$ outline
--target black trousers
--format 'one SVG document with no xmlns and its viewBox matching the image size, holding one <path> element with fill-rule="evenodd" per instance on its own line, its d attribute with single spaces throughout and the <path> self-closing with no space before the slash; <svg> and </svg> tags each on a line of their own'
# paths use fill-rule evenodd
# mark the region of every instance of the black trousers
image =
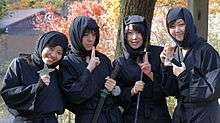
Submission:
<svg viewBox="0 0 220 123">
<path fill-rule="evenodd" d="M 16 116 L 14 120 L 13 119 L 13 123 L 58 123 L 58 121 L 55 115 L 56 114 L 42 114 L 44 115 L 30 116 Z"/>
<path fill-rule="evenodd" d="M 216 100 L 217 101 L 208 102 L 202 103 L 204 102 L 196 103 L 187 103 L 181 102 L 183 103 L 178 103 L 178 104 L 174 112 L 173 117 L 173 123 L 220 123 L 220 107 L 218 101 Z"/>
<path fill-rule="evenodd" d="M 100 114 L 98 119 L 98 123 L 123 123 L 122 116 L 120 110 L 117 108 L 114 108 L 110 109 L 102 109 L 101 113 Z M 93 121 L 95 111 L 85 111 L 84 113 L 76 114 L 75 115 L 75 123 L 92 123 L 92 119 Z"/>
<path fill-rule="evenodd" d="M 142 102 L 142 105 L 140 105 L 138 113 L 137 122 L 138 123 L 171 123 L 171 118 L 168 111 L 166 103 L 162 103 L 158 102 L 156 103 Z M 136 111 L 136 104 L 133 104 L 127 111 L 123 113 L 123 119 L 125 122 L 126 123 L 134 123 L 135 119 L 135 115 L 134 115 Z"/>
</svg>

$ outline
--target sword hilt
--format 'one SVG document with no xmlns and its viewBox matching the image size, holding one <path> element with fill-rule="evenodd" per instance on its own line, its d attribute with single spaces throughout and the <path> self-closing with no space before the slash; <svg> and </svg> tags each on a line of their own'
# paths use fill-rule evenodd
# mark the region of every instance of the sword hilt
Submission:
<svg viewBox="0 0 220 123">
<path fill-rule="evenodd" d="M 101 98 L 102 97 L 105 97 L 109 94 L 107 90 L 108 89 L 102 89 L 100 93 Z"/>
</svg>

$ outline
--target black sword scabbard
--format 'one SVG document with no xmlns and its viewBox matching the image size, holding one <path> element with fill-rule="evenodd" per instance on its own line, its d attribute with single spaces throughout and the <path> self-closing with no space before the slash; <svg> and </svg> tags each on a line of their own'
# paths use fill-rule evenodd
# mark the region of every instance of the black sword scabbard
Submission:
<svg viewBox="0 0 220 123">
<path fill-rule="evenodd" d="M 101 96 L 99 100 L 99 102 L 96 108 L 95 113 L 93 118 L 92 123 L 97 123 L 98 121 L 99 116 L 105 101 L 105 99 L 109 93 L 108 92 L 106 88 L 104 89 L 102 89 L 100 95 Z M 118 71 L 119 73 L 120 67 L 119 63 L 117 63 L 115 67 L 110 76 L 110 78 L 114 79 L 117 75 Z"/>
</svg>

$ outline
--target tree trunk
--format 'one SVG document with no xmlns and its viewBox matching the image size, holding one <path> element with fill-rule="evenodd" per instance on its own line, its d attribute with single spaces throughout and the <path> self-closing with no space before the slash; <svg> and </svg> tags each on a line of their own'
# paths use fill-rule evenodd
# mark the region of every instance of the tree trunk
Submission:
<svg viewBox="0 0 220 123">
<path fill-rule="evenodd" d="M 75 1 L 79 1 L 77 0 L 64 0 L 61 10 L 61 12 L 62 16 L 66 17 L 68 14 L 68 9 L 69 5 Z"/>
<path fill-rule="evenodd" d="M 157 0 L 121 0 L 121 18 L 122 16 L 120 23 L 121 21 L 120 25 L 122 23 L 122 19 L 124 16 L 133 15 L 139 15 L 145 17 L 146 21 L 147 20 L 149 28 L 151 28 L 151 25 L 154 11 L 155 5 L 155 4 Z M 116 57 L 120 55 L 122 52 L 122 50 L 120 40 L 120 34 L 121 26 L 119 26 L 118 37 L 116 52 Z M 150 39 L 150 30 L 148 33 Z M 150 43 L 148 38 L 147 42 Z"/>
<path fill-rule="evenodd" d="M 188 0 L 188 6 L 189 4 L 188 8 L 191 10 L 194 20 L 195 24 L 197 28 L 198 34 L 204 38 L 207 39 L 208 33 L 208 4 L 209 4 L 208 0 Z"/>
</svg>

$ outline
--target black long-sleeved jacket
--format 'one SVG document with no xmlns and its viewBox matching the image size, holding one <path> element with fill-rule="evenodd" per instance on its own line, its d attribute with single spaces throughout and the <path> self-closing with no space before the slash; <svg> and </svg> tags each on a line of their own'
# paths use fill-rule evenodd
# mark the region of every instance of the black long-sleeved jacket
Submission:
<svg viewBox="0 0 220 123">
<path fill-rule="evenodd" d="M 26 59 L 22 57 L 17 57 L 19 58 L 14 59 L 10 65 L 8 69 L 4 78 L 4 83 L 3 87 L 1 91 L 1 94 L 6 104 L 10 109 L 12 113 L 16 116 L 34 115 L 39 114 L 43 114 L 55 112 L 60 113 L 64 112 L 63 111 L 63 99 L 61 93 L 60 88 L 58 84 L 61 80 L 57 77 L 59 76 L 57 70 L 54 70 L 54 71 L 50 73 L 50 80 L 51 82 L 49 86 L 46 86 L 39 78 L 39 68 L 33 64 L 29 64 Z"/>
<path fill-rule="evenodd" d="M 100 94 L 100 90 L 104 88 L 105 78 L 110 75 L 112 67 L 111 64 L 110 60 L 104 55 L 100 53 L 96 52 L 96 56 L 100 58 L 100 63 L 95 69 L 92 73 L 87 69 L 86 68 L 88 64 L 86 61 L 81 60 L 81 58 L 76 55 L 72 54 L 66 57 L 62 64 L 60 66 L 60 70 L 62 71 L 64 80 L 62 85 L 63 91 L 65 95 L 65 99 L 67 100 L 66 108 L 72 111 L 72 112 L 76 114 L 76 122 L 82 123 L 87 122 L 91 122 L 93 118 L 98 104 L 101 97 Z M 106 97 L 104 105 L 103 105 L 99 120 L 98 122 L 113 123 L 118 123 L 122 121 L 121 118 L 121 114 L 117 108 L 113 101 L 112 95 L 111 94 Z"/>
<path fill-rule="evenodd" d="M 55 31 L 51 31 L 42 35 L 36 44 L 34 53 L 30 54 L 21 55 L 13 60 L 9 66 L 3 80 L 4 85 L 1 91 L 1 95 L 5 103 L 8 107 L 10 112 L 16 117 L 13 122 L 17 122 L 44 123 L 54 123 L 58 122 L 55 116 L 55 113 L 60 114 L 64 112 L 64 104 L 60 86 L 61 79 L 61 75 L 55 67 L 60 63 L 63 58 L 67 48 L 67 38 L 64 34 Z M 45 64 L 42 59 L 42 53 L 43 49 L 49 45 L 47 44 L 54 44 L 58 46 L 62 47 L 63 51 L 62 57 L 54 63 L 49 65 Z M 43 82 L 39 74 L 39 73 L 45 66 L 50 67 L 51 71 L 47 73 L 50 77 L 50 82 L 48 86 Z"/>
<path fill-rule="evenodd" d="M 104 85 L 106 81 L 106 77 L 110 75 L 112 70 L 111 61 L 103 54 L 97 51 L 96 50 L 95 56 L 99 58 L 100 64 L 91 72 L 86 68 L 89 65 L 86 61 L 86 57 L 91 57 L 91 50 L 86 50 L 82 42 L 83 37 L 85 34 L 86 30 L 94 31 L 96 36 L 93 46 L 96 47 L 99 41 L 99 28 L 95 20 L 89 17 L 85 16 L 80 16 L 75 18 L 70 28 L 70 37 L 72 45 L 73 46 L 69 55 L 68 55 L 60 66 L 60 71 L 62 72 L 64 80 L 63 81 L 62 86 L 66 101 L 67 101 L 67 108 L 77 115 L 75 115 L 75 123 L 90 123 L 94 119 L 94 115 L 98 104 L 101 97 L 100 94 L 101 90 L 104 89 Z M 106 98 L 97 122 L 100 123 L 121 123 L 122 121 L 121 114 L 119 110 L 113 102 L 112 96 L 110 93 Z"/>
<path fill-rule="evenodd" d="M 157 122 L 164 123 L 170 123 L 170 118 L 166 102 L 166 95 L 163 90 L 162 85 L 162 71 L 160 59 L 160 53 L 162 50 L 162 48 L 158 46 L 153 46 L 148 44 L 149 38 L 148 33 L 149 29 L 146 20 L 141 16 L 137 15 L 128 16 L 124 17 L 123 24 L 121 35 L 122 40 L 123 56 L 120 57 L 113 62 L 114 69 L 118 65 L 120 66 L 120 70 L 116 78 L 117 83 L 121 89 L 121 93 L 118 97 L 119 106 L 120 104 L 124 108 L 123 117 L 124 121 L 128 123 L 132 123 L 136 120 L 139 123 L 146 123 L 144 122 L 153 123 Z M 143 62 L 145 49 L 148 53 L 148 60 L 151 66 L 151 71 L 153 74 L 153 82 L 147 75 L 143 74 L 142 81 L 145 83 L 144 88 L 140 95 L 140 103 L 137 117 L 135 118 L 136 109 L 137 105 L 137 99 L 138 95 L 131 96 L 131 91 L 134 86 L 136 82 L 141 80 L 141 67 L 137 64 Z M 132 36 L 132 40 L 128 40 L 129 26 L 134 27 L 130 30 L 140 33 L 142 37 L 142 39 Z M 142 45 L 137 48 L 132 48 L 130 44 L 128 44 L 132 42 L 137 42 Z"/>
<path fill-rule="evenodd" d="M 152 71 L 154 75 L 153 78 L 154 78 L 153 82 L 147 75 L 143 74 L 143 82 L 145 83 L 144 90 L 141 94 L 139 112 L 139 116 L 140 116 L 145 119 L 152 119 L 156 120 L 163 119 L 168 119 L 170 118 L 167 107 L 165 98 L 166 96 L 161 85 L 162 83 L 162 69 L 161 67 L 159 55 L 162 50 L 162 47 L 149 45 L 147 48 L 148 56 Z M 137 101 L 137 95 L 133 96 L 131 96 L 131 90 L 135 83 L 135 82 L 140 80 L 141 70 L 137 62 L 130 58 L 126 59 L 125 57 L 120 57 L 114 61 L 114 67 L 116 65 L 115 64 L 119 64 L 121 68 L 120 69 L 119 73 L 116 78 L 117 83 L 120 87 L 122 91 L 120 95 L 119 96 L 119 104 L 122 105 L 125 110 L 124 115 L 130 117 L 130 118 L 134 117 Z M 130 121 L 128 122 L 133 122 L 134 120 Z"/>
<path fill-rule="evenodd" d="M 198 102 L 203 101 L 216 100 L 218 99 L 220 95 L 218 90 L 220 74 L 220 58 L 218 52 L 209 44 L 202 38 L 198 37 L 196 33 L 196 30 L 193 23 L 192 16 L 188 10 L 184 8 L 179 8 L 179 7 L 170 10 L 169 15 L 166 19 L 169 20 L 169 16 L 176 15 L 175 13 L 181 13 L 182 11 L 185 20 L 186 26 L 186 34 L 184 41 L 188 42 L 188 50 L 185 56 L 183 57 L 181 50 L 181 48 L 186 48 L 184 47 L 180 47 L 178 46 L 175 51 L 174 57 L 177 61 L 182 62 L 186 65 L 186 70 L 177 77 L 175 77 L 172 73 L 172 68 L 168 68 L 168 69 L 164 71 L 165 79 L 169 78 L 173 78 L 173 81 L 163 81 L 165 82 L 164 86 L 169 94 L 170 95 L 175 95 L 179 97 L 180 95 L 184 102 Z M 173 40 L 178 43 L 175 39 Z M 172 86 L 169 85 L 174 85 Z"/>
<path fill-rule="evenodd" d="M 62 71 L 64 80 L 63 81 L 63 85 L 64 93 L 66 94 L 67 98 L 68 101 L 74 104 L 79 104 L 83 106 L 85 108 L 90 108 L 95 109 L 96 104 L 92 106 L 82 105 L 83 104 L 81 103 L 90 105 L 94 100 L 97 104 L 97 102 L 100 97 L 99 98 L 99 93 L 101 89 L 103 89 L 105 81 L 106 81 L 105 78 L 110 75 L 111 69 L 112 69 L 110 60 L 104 55 L 100 53 L 96 52 L 96 56 L 100 58 L 101 63 L 95 69 L 92 73 L 87 69 L 86 68 L 88 64 L 75 54 L 71 54 L 65 58 L 63 62 L 60 66 L 60 70 Z"/>
<path fill-rule="evenodd" d="M 176 123 L 216 123 L 220 122 L 220 109 L 218 99 L 220 96 L 220 58 L 218 52 L 205 40 L 197 35 L 196 30 L 191 13 L 186 8 L 178 7 L 169 10 L 166 20 L 167 20 L 167 24 L 178 19 L 176 15 L 181 15 L 181 19 L 183 19 L 185 23 L 185 33 L 183 41 L 178 41 L 171 35 L 172 39 L 177 43 L 177 47 L 175 51 L 174 58 L 181 63 L 182 62 L 185 64 L 186 68 L 181 74 L 176 77 L 173 73 L 172 67 L 169 67 L 164 70 L 164 83 L 162 84 L 168 95 L 176 95 L 178 103 L 173 115 L 173 122 Z M 187 50 L 186 54 L 183 56 L 182 52 L 182 48 Z M 166 81 L 166 79 L 170 79 L 172 81 Z"/>
</svg>

